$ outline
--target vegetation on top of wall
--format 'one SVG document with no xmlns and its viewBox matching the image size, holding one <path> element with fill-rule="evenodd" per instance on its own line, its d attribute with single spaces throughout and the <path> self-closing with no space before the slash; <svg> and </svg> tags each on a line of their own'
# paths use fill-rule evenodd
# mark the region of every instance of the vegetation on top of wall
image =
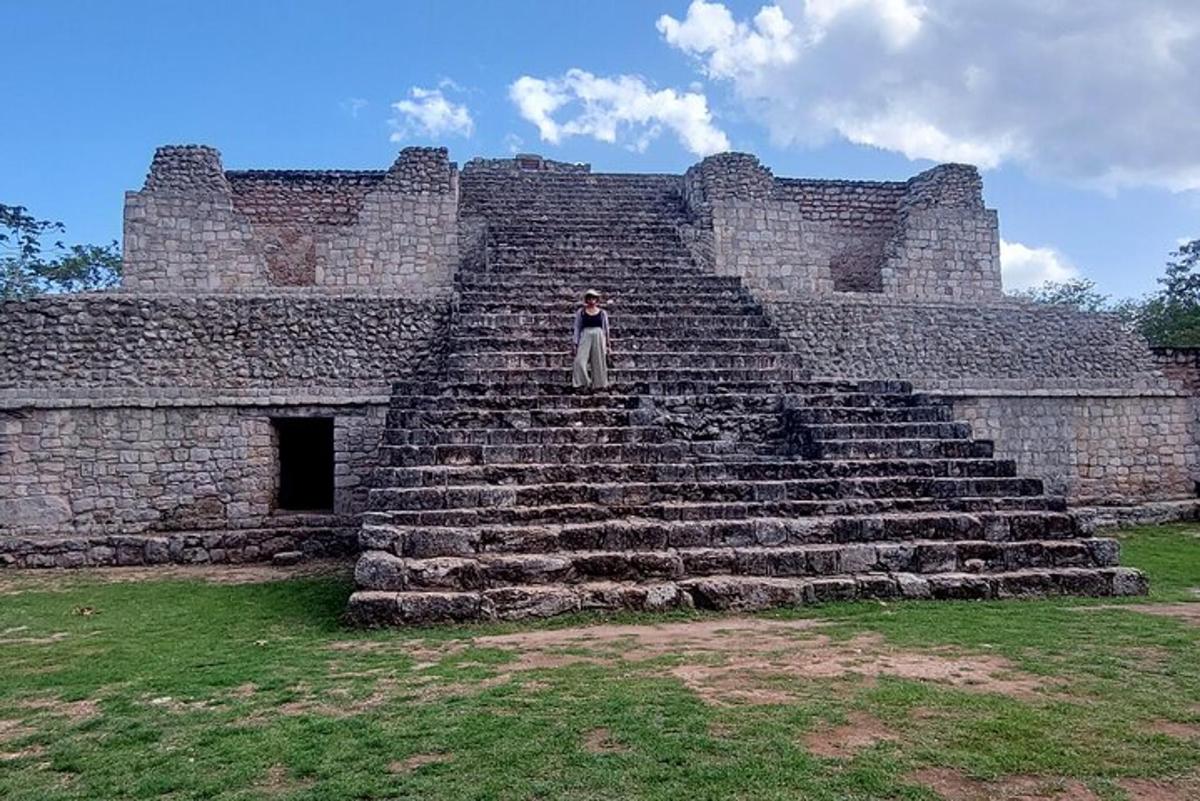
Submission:
<svg viewBox="0 0 1200 801">
<path fill-rule="evenodd" d="M 1015 296 L 1046 304 L 1066 306 L 1087 312 L 1106 312 L 1118 314 L 1129 327 L 1144 336 L 1152 345 L 1166 347 L 1200 347 L 1200 239 L 1193 239 L 1171 253 L 1164 274 L 1158 280 L 1161 289 L 1142 298 L 1114 300 L 1111 296 L 1098 292 L 1093 281 L 1083 278 L 1072 279 L 1064 282 L 1047 282 L 1038 287 L 1011 293 Z"/>
<path fill-rule="evenodd" d="M 67 245 L 57 238 L 66 232 L 62 223 L 38 219 L 31 215 L 25 207 L 0 203 L 0 299 L 23 297 L 44 292 L 92 291 L 112 288 L 119 285 L 122 272 L 122 259 L 119 245 L 115 240 L 106 245 L 80 244 Z"/>
</svg>

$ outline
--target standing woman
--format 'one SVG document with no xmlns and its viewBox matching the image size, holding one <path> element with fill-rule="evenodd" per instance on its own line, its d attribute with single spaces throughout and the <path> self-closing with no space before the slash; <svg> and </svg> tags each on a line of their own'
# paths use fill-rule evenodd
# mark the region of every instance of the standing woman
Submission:
<svg viewBox="0 0 1200 801">
<path fill-rule="evenodd" d="M 584 295 L 584 305 L 574 314 L 574 334 L 573 339 L 576 351 L 573 369 L 573 387 L 578 388 L 604 389 L 608 387 L 607 365 L 606 359 L 609 345 L 609 325 L 607 313 L 599 307 L 600 293 L 589 288 Z"/>
</svg>

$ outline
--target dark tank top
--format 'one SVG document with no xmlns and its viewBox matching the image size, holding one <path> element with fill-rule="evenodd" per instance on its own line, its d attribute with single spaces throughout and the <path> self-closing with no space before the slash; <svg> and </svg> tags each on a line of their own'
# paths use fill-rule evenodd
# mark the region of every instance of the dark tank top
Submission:
<svg viewBox="0 0 1200 801">
<path fill-rule="evenodd" d="M 581 326 L 583 328 L 602 328 L 603 324 L 602 318 L 604 313 L 600 311 L 593 315 L 588 314 L 585 310 L 580 315 L 582 319 Z"/>
</svg>

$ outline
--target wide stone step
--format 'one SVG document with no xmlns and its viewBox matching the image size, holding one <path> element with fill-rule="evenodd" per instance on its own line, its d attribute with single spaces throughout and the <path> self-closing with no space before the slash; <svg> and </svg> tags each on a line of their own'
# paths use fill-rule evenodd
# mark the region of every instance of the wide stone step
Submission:
<svg viewBox="0 0 1200 801">
<path fill-rule="evenodd" d="M 594 289 L 601 292 L 602 304 L 629 302 L 645 299 L 670 300 L 683 304 L 707 304 L 723 301 L 754 302 L 752 296 L 738 286 L 724 283 L 712 284 L 697 280 L 678 281 L 658 280 L 649 275 L 645 280 L 630 279 L 599 286 L 565 280 L 561 276 L 555 279 L 528 280 L 523 276 L 513 276 L 507 281 L 494 281 L 483 285 L 473 282 L 465 285 L 460 278 L 458 299 L 462 305 L 503 301 L 511 299 L 528 299 L 543 303 L 579 304 L 586 289 Z"/>
<path fill-rule="evenodd" d="M 805 427 L 815 440 L 822 443 L 829 441 L 863 440 L 872 441 L 895 439 L 969 439 L 972 435 L 971 424 L 964 422 L 931 422 L 927 423 L 891 422 L 879 422 L 875 423 L 846 423 L 810 424 Z"/>
<path fill-rule="evenodd" d="M 787 340 L 776 337 L 758 337 L 747 331 L 745 336 L 738 337 L 701 339 L 680 337 L 630 338 L 619 341 L 620 353 L 667 352 L 700 354 L 735 353 L 789 353 Z M 570 329 L 565 333 L 561 330 L 540 337 L 513 335 L 452 336 L 448 342 L 448 350 L 452 353 L 474 354 L 496 352 L 521 352 L 552 351 L 570 355 Z"/>
<path fill-rule="evenodd" d="M 804 517 L 838 515 L 870 515 L 923 512 L 1065 511 L 1066 505 L 1062 498 L 1038 495 L 1015 497 L 952 497 L 856 498 L 796 501 L 733 502 L 665 501 L 653 505 L 608 503 L 525 506 L 468 507 L 447 509 L 405 510 L 370 510 L 364 513 L 364 521 L 405 525 L 423 525 L 448 527 L 606 521 L 637 517 L 665 520 L 707 520 L 755 517 Z"/>
<path fill-rule="evenodd" d="M 452 409 L 402 411 L 392 410 L 388 418 L 388 427 L 399 429 L 478 428 L 503 430 L 518 429 L 595 427 L 606 428 L 628 426 L 644 426 L 652 424 L 656 415 L 653 410 L 605 409 L 556 409 L 538 408 L 515 410 L 482 410 L 457 407 Z"/>
<path fill-rule="evenodd" d="M 716 455 L 716 449 L 725 448 L 727 452 L 750 455 L 754 448 L 734 443 L 658 443 L 640 442 L 628 444 L 584 444 L 490 445 L 381 445 L 383 463 L 390 466 L 516 464 L 541 463 L 558 464 L 587 464 L 613 462 L 637 462 L 642 463 L 677 462 L 685 458 L 701 455 Z"/>
<path fill-rule="evenodd" d="M 700 413 L 736 415 L 751 414 L 772 414 L 777 416 L 800 409 L 827 410 L 839 409 L 873 411 L 944 408 L 938 405 L 918 406 L 915 401 L 916 396 L 898 394 L 875 396 L 850 393 L 840 396 L 755 393 L 654 396 L 605 392 L 601 393 L 574 393 L 563 395 L 464 394 L 456 395 L 432 394 L 394 394 L 390 402 L 391 411 L 404 412 L 428 410 L 447 411 L 475 411 L 510 410 L 523 412 L 582 409 L 627 410 L 642 409 L 671 414 Z M 845 403 L 833 405 L 833 397 L 840 397 Z"/>
<path fill-rule="evenodd" d="M 494 273 L 521 272 L 532 270 L 552 269 L 577 273 L 585 276 L 595 270 L 617 272 L 622 269 L 635 270 L 646 270 L 672 273 L 698 269 L 689 257 L 681 254 L 675 257 L 661 256 L 646 257 L 632 256 L 595 255 L 573 256 L 565 254 L 534 255 L 530 254 L 514 254 L 494 257 L 489 256 L 485 266 L 487 270 Z"/>
<path fill-rule="evenodd" d="M 560 272 L 539 272 L 531 270 L 519 274 L 499 275 L 482 271 L 461 272 L 455 281 L 465 294 L 475 293 L 547 295 L 562 294 L 577 299 L 582 291 L 588 288 L 595 288 L 605 296 L 618 296 L 647 291 L 670 292 L 716 292 L 743 293 L 741 279 L 731 276 L 721 276 L 698 272 L 692 272 L 670 275 L 655 272 L 639 275 L 626 272 L 618 276 L 607 276 L 602 273 L 574 276 L 564 275 Z M 576 283 L 576 277 L 587 283 Z"/>
<path fill-rule="evenodd" d="M 660 427 L 627 425 L 599 427 L 580 426 L 539 427 L 499 429 L 485 428 L 389 429 L 385 430 L 384 445 L 490 445 L 565 444 L 583 445 L 598 444 L 659 443 L 668 441 L 669 433 Z"/>
<path fill-rule="evenodd" d="M 509 587 L 467 592 L 406 592 L 361 590 L 351 596 L 346 617 L 358 626 L 417 626 L 451 622 L 470 622 L 540 618 L 588 610 L 617 611 L 621 610 L 658 611 L 686 608 L 699 608 L 728 611 L 753 611 L 826 602 L 867 599 L 966 599 L 975 600 L 1072 595 L 1106 597 L 1144 594 L 1149 586 L 1143 574 L 1128 567 L 1035 569 L 982 574 L 946 573 L 926 577 L 909 573 L 882 573 L 810 578 L 715 576 L 671 581 L 639 582 L 597 582 L 581 584 Z"/>
<path fill-rule="evenodd" d="M 640 384 L 669 386 L 686 382 L 714 385 L 743 382 L 766 384 L 804 381 L 808 374 L 805 369 L 784 367 L 758 368 L 649 368 L 627 367 L 620 365 L 618 356 L 618 364 L 609 370 L 609 380 L 619 388 L 630 388 Z M 571 384 L 571 368 L 567 365 L 557 368 L 506 369 L 502 368 L 486 369 L 451 368 L 446 370 L 447 381 L 468 384 L 491 384 L 499 386 L 524 386 L 530 384 L 563 384 L 569 388 Z M 648 386 L 649 394 L 654 394 L 653 389 Z"/>
<path fill-rule="evenodd" d="M 874 393 L 899 395 L 911 393 L 911 384 L 899 381 L 859 382 L 847 381 L 730 382 L 690 381 L 658 382 L 652 386 L 637 387 L 628 392 L 610 388 L 608 395 L 618 396 L 650 394 L 659 397 L 706 395 L 736 396 L 766 394 L 799 396 L 795 402 L 803 405 L 805 397 L 835 393 Z M 559 383 L 548 384 L 531 382 L 519 388 L 511 385 L 501 387 L 489 382 L 436 381 L 413 380 L 394 382 L 392 389 L 396 395 L 439 395 L 447 398 L 511 396 L 527 395 L 553 399 L 576 396 L 576 391 Z"/>
<path fill-rule="evenodd" d="M 804 502 L 843 499 L 1020 497 L 1042 495 L 1043 487 L 1040 479 L 1014 477 L 958 478 L 886 476 L 870 477 L 740 481 L 736 480 L 541 484 L 537 485 L 467 485 L 432 487 L 375 487 L 369 491 L 368 508 L 372 510 L 416 510 L 518 507 L 549 507 L 586 504 L 630 506 L 673 502 L 716 503 Z"/>
<path fill-rule="evenodd" d="M 619 316 L 635 316 L 662 315 L 665 310 L 682 307 L 694 312 L 705 311 L 716 317 L 750 315 L 761 316 L 761 310 L 741 297 L 693 298 L 684 299 L 660 298 L 650 295 L 640 295 L 635 298 L 617 300 L 607 299 L 601 304 L 613 321 Z M 580 298 L 544 300 L 538 297 L 520 296 L 494 297 L 489 300 L 474 300 L 460 299 L 458 305 L 460 314 L 468 315 L 484 314 L 507 315 L 549 315 L 560 319 L 564 315 L 570 318 L 581 306 Z"/>
<path fill-rule="evenodd" d="M 1016 465 L 1012 460 L 975 459 L 923 460 L 811 461 L 779 462 L 750 461 L 696 462 L 645 464 L 632 463 L 485 465 L 464 465 L 379 468 L 372 479 L 376 486 L 405 487 L 442 487 L 486 484 L 495 486 L 573 483 L 591 481 L 599 483 L 677 481 L 772 481 L 810 479 L 887 477 L 970 478 L 1016 477 Z"/>
<path fill-rule="evenodd" d="M 623 315 L 618 318 L 614 315 L 610 322 L 610 328 L 614 331 L 645 331 L 654 330 L 678 334 L 689 333 L 701 333 L 711 330 L 734 329 L 749 329 L 761 331 L 769 328 L 769 324 L 761 315 L 737 314 L 670 314 L 660 308 L 657 313 Z M 571 332 L 572 316 L 563 314 L 538 312 L 534 313 L 514 313 L 494 314 L 460 313 L 456 323 L 464 327 L 494 328 L 499 327 L 511 328 L 518 327 L 529 330 L 566 328 L 568 336 Z"/>
<path fill-rule="evenodd" d="M 816 443 L 818 458 L 836 460 L 890 459 L 903 458 L 990 458 L 994 451 L 994 444 L 989 440 L 953 439 L 893 439 L 831 440 Z"/>
<path fill-rule="evenodd" d="M 661 235 L 674 235 L 677 231 L 673 218 L 651 217 L 642 219 L 628 220 L 607 219 L 589 220 L 574 218 L 565 218 L 541 220 L 493 220 L 488 223 L 488 234 L 499 236 L 505 235 L 520 236 L 526 235 L 540 236 L 559 231 L 576 231 L 593 233 L 621 235 L 648 232 Z"/>
<path fill-rule="evenodd" d="M 457 350 L 467 352 L 477 347 L 479 351 L 496 350 L 523 349 L 525 342 L 533 343 L 531 349 L 549 348 L 554 349 L 571 345 L 573 332 L 571 316 L 560 317 L 557 324 L 552 326 L 524 327 L 513 325 L 495 325 L 457 324 L 452 330 L 452 340 L 478 343 Z M 637 328 L 612 324 L 610 328 L 613 349 L 619 354 L 625 352 L 627 343 L 631 351 L 655 348 L 649 343 L 670 342 L 669 347 L 677 347 L 686 332 L 679 330 Z M 738 346 L 732 344 L 732 340 L 775 340 L 778 334 L 773 328 L 762 326 L 735 326 L 692 331 L 693 341 L 723 340 L 730 343 L 729 347 L 737 351 Z"/>
<path fill-rule="evenodd" d="M 594 522 L 529 525 L 493 525 L 463 528 L 369 522 L 360 529 L 359 544 L 363 550 L 380 550 L 411 558 L 451 556 L 472 556 L 482 553 L 550 553 L 564 551 L 628 551 L 694 548 L 769 547 L 791 545 L 875 543 L 884 542 L 981 540 L 991 542 L 1038 540 L 1070 540 L 1081 536 L 1074 517 L 1064 512 L 1018 510 L 981 513 L 961 513 L 941 511 L 918 513 L 886 513 L 870 515 L 696 520 L 657 520 L 641 517 Z"/>
<path fill-rule="evenodd" d="M 500 237 L 489 234 L 485 242 L 489 255 L 489 264 L 496 259 L 540 259 L 563 258 L 570 259 L 667 260 L 688 258 L 688 252 L 678 239 L 652 235 L 613 236 L 605 234 L 558 231 L 544 237 L 507 235 Z"/>
<path fill-rule="evenodd" d="M 602 393 L 550 396 L 498 394 L 485 395 L 399 394 L 393 394 L 390 403 L 390 410 L 399 412 L 432 410 L 461 411 L 517 410 L 521 411 L 577 409 L 616 410 L 631 410 L 639 408 L 650 402 L 642 396 L 633 394 L 618 394 L 606 392 Z"/>
<path fill-rule="evenodd" d="M 784 577 L 823 577 L 847 574 L 904 572 L 925 575 L 962 572 L 976 574 L 1036 568 L 1092 568 L 1117 566 L 1119 546 L 1113 539 L 1089 538 L 1072 540 L 981 541 L 916 541 L 860 544 L 686 548 L 663 550 L 582 550 L 551 553 L 487 553 L 469 557 L 404 558 L 382 550 L 367 551 L 359 558 L 355 573 L 356 587 L 368 590 L 415 591 L 469 591 L 521 585 L 586 583 L 596 581 L 654 581 L 718 575 Z"/>
<path fill-rule="evenodd" d="M 792 368 L 800 369 L 803 365 L 800 354 L 790 353 L 698 353 L 659 351 L 621 351 L 613 354 L 612 358 L 622 369 L 675 370 L 687 368 L 692 370 L 711 369 L 734 370 Z M 574 355 L 569 349 L 558 351 L 451 353 L 446 363 L 449 369 L 525 370 L 536 369 L 570 369 Z"/>
<path fill-rule="evenodd" d="M 713 414 L 727 411 L 718 404 L 674 404 L 648 405 L 640 409 L 618 408 L 555 408 L 535 403 L 526 408 L 482 409 L 461 405 L 451 408 L 413 409 L 391 408 L 386 427 L 397 430 L 481 428 L 500 430 L 542 428 L 614 427 L 664 425 L 696 419 L 697 429 L 710 424 Z M 929 422 L 949 419 L 952 410 L 944 407 L 899 407 L 895 408 L 822 408 L 805 411 L 822 420 L 887 421 Z M 739 402 L 731 411 L 737 418 L 724 421 L 740 423 L 742 431 L 780 430 L 779 403 L 766 396 L 753 406 Z M 395 444 L 407 444 L 403 438 L 387 440 Z"/>
<path fill-rule="evenodd" d="M 647 222 L 634 222 L 626 228 L 616 223 L 597 223 L 585 225 L 531 227 L 527 229 L 489 227 L 484 241 L 489 246 L 498 250 L 520 248 L 536 249 L 543 248 L 553 249 L 562 248 L 606 249 L 616 251 L 660 251 L 681 248 L 681 242 L 673 226 Z"/>
</svg>

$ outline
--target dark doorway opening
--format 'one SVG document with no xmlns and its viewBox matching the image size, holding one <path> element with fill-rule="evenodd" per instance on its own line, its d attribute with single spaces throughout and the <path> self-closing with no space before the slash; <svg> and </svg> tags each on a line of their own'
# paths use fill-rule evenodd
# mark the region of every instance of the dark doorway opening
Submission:
<svg viewBox="0 0 1200 801">
<path fill-rule="evenodd" d="M 334 451 L 332 418 L 274 418 L 272 422 L 275 428 L 279 471 L 277 507 L 284 510 L 311 511 L 332 511 L 334 496 Z"/>
</svg>

